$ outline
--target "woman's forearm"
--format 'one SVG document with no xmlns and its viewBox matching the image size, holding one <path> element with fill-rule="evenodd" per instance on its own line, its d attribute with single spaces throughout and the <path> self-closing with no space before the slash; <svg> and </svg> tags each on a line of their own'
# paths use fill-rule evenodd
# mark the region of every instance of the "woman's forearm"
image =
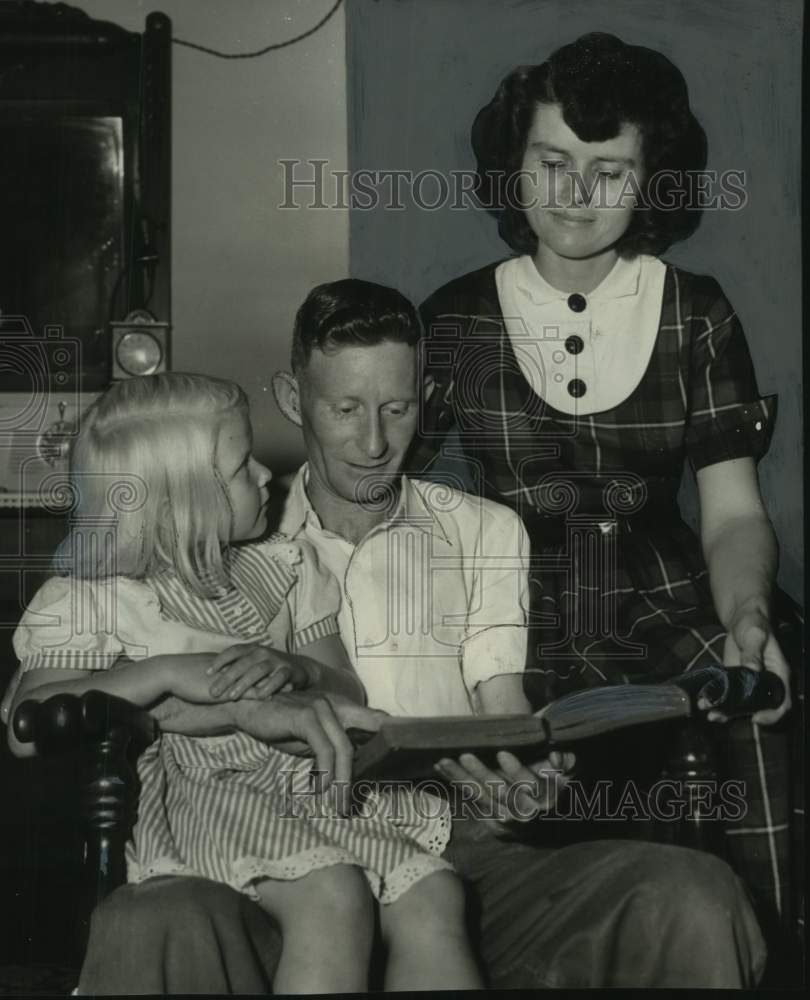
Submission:
<svg viewBox="0 0 810 1000">
<path fill-rule="evenodd" d="M 704 552 L 709 572 L 710 583 L 717 613 L 724 626 L 729 627 L 740 609 L 756 609 L 768 619 L 771 594 L 778 563 L 777 543 L 770 523 L 765 515 L 751 514 L 733 519 L 704 541 Z"/>
</svg>

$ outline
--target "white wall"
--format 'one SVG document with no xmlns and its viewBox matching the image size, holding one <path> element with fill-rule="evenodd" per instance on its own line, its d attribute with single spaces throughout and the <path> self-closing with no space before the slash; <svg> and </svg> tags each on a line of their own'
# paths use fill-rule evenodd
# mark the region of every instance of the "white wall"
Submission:
<svg viewBox="0 0 810 1000">
<path fill-rule="evenodd" d="M 287 365 L 293 316 L 312 285 L 348 275 L 348 216 L 342 211 L 281 211 L 276 206 L 284 199 L 280 158 L 328 158 L 333 169 L 346 169 L 345 19 L 342 7 L 321 30 L 302 42 L 255 59 L 226 61 L 176 45 L 172 46 L 173 114 L 172 220 L 173 368 L 219 375 L 239 381 L 251 398 L 257 454 L 277 469 L 289 468 L 303 459 L 301 435 L 277 414 L 270 387 L 272 372 Z M 251 51 L 292 37 L 314 25 L 333 6 L 330 0 L 76 0 L 89 16 L 114 22 L 130 30 L 143 31 L 147 14 L 156 9 L 171 18 L 174 36 L 225 51 Z"/>
</svg>

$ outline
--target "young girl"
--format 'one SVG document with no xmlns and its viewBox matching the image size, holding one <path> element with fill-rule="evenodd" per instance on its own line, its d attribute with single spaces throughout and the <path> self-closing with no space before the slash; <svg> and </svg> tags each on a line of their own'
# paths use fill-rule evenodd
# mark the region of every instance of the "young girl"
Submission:
<svg viewBox="0 0 810 1000">
<path fill-rule="evenodd" d="M 672 676 L 703 662 L 740 663 L 777 672 L 788 686 L 788 666 L 777 641 L 770 600 L 776 569 L 776 543 L 759 491 L 755 464 L 768 447 L 775 414 L 775 397 L 760 397 L 741 324 L 716 280 L 668 265 L 658 256 L 698 227 L 707 151 L 706 135 L 691 110 L 686 83 L 677 68 L 658 52 L 594 32 L 562 47 L 539 66 L 520 66 L 507 76 L 471 127 L 481 198 L 514 256 L 453 280 L 431 295 L 421 309 L 429 343 L 424 357 L 453 358 L 439 371 L 410 468 L 417 473 L 433 458 L 444 431 L 456 433 L 481 492 L 518 510 L 532 541 L 531 593 L 536 703 L 553 699 L 569 688 L 604 683 L 618 672 Z M 784 734 L 767 728 L 789 709 L 790 698 L 778 709 L 732 723 L 723 731 L 729 762 L 726 777 L 746 780 L 748 814 L 729 828 L 728 850 L 765 913 L 786 910 L 788 822 Z M 695 470 L 701 510 L 700 539 L 681 519 L 677 497 L 686 457 Z"/>
<path fill-rule="evenodd" d="M 269 471 L 251 456 L 252 438 L 245 394 L 234 384 L 202 376 L 173 373 L 122 381 L 103 394 L 86 414 L 71 459 L 71 478 L 79 501 L 67 552 L 71 573 L 48 580 L 30 604 L 13 639 L 22 677 L 14 701 L 98 688 L 150 707 L 167 695 L 205 704 L 230 699 L 266 699 L 288 689 L 319 686 L 359 695 L 337 632 L 338 588 L 308 545 L 277 536 L 247 545 L 264 532 Z M 138 818 L 128 850 L 128 879 L 135 882 L 166 874 L 197 875 L 223 882 L 257 900 L 280 924 L 284 946 L 273 987 L 279 993 L 365 990 L 374 925 L 373 898 L 388 909 L 399 954 L 410 948 L 413 966 L 425 965 L 419 944 L 432 936 L 445 942 L 443 966 L 430 971 L 438 989 L 481 985 L 463 928 L 463 894 L 450 865 L 440 857 L 449 837 L 448 817 L 411 793 L 397 792 L 396 810 L 384 795 L 368 800 L 358 816 L 343 817 L 310 787 L 311 760 L 289 755 L 240 731 L 204 738 L 166 732 L 138 759 L 141 788 Z M 124 496 L 110 535 L 116 490 Z"/>
</svg>

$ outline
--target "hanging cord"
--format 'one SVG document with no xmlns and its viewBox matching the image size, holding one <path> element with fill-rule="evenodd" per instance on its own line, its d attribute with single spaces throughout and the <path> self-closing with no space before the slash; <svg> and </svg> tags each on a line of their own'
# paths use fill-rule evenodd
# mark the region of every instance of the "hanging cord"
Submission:
<svg viewBox="0 0 810 1000">
<path fill-rule="evenodd" d="M 344 0 L 336 0 L 335 4 L 321 20 L 308 30 L 286 41 L 269 45 L 257 51 L 240 53 L 227 53 L 174 37 L 171 39 L 172 43 L 189 48 L 223 59 L 246 59 L 259 57 L 269 52 L 281 49 L 297 43 L 312 35 L 325 25 L 333 17 Z"/>
</svg>

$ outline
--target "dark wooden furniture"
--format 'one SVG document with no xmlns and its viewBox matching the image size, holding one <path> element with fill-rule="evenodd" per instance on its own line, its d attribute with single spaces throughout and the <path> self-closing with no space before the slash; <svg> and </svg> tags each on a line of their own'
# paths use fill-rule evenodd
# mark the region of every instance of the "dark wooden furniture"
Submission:
<svg viewBox="0 0 810 1000">
<path fill-rule="evenodd" d="M 78 787 L 78 816 L 83 847 L 73 953 L 77 969 L 86 943 L 90 915 L 95 905 L 125 879 L 124 846 L 134 821 L 138 791 L 133 758 L 156 736 L 156 725 L 149 714 L 128 702 L 93 690 L 81 696 L 57 695 L 43 702 L 25 701 L 16 710 L 12 723 L 17 740 L 34 743 L 39 754 L 53 762 L 73 758 L 81 763 L 74 780 L 74 796 Z M 656 776 L 666 776 L 681 784 L 682 793 L 688 796 L 690 783 L 697 785 L 718 779 L 714 750 L 715 729 L 698 718 L 677 722 L 666 730 L 670 747 L 657 757 L 650 753 L 650 762 L 655 761 Z M 634 835 L 723 854 L 721 828 L 716 821 L 705 822 L 699 811 L 686 821 L 672 824 L 627 824 L 608 835 Z M 785 962 L 797 962 L 795 949 L 789 942 L 778 972 L 786 974 Z"/>
<path fill-rule="evenodd" d="M 0 390 L 23 392 L 47 390 L 59 394 L 103 389 L 109 382 L 113 367 L 111 323 L 143 310 L 163 324 L 170 321 L 170 65 L 171 23 L 164 14 L 150 13 L 143 35 L 91 17 L 66 4 L 5 0 L 0 3 L 0 134 L 4 150 L 0 171 L 0 205 L 7 229 L 26 238 L 7 240 L 0 250 L 0 341 L 11 337 L 18 354 L 31 355 L 19 364 L 3 367 Z M 32 338 L 37 344 L 33 353 L 25 345 Z"/>
<path fill-rule="evenodd" d="M 156 738 L 157 725 L 149 713 L 126 701 L 98 691 L 90 691 L 81 696 L 57 695 L 43 702 L 26 701 L 14 712 L 13 731 L 20 742 L 34 744 L 39 754 L 50 755 L 79 751 L 84 758 L 79 790 L 80 820 L 84 834 L 83 869 L 86 876 L 82 891 L 86 901 L 79 924 L 79 944 L 84 945 L 91 909 L 111 891 L 126 880 L 124 847 L 133 824 L 137 802 L 137 781 L 130 757 Z"/>
<path fill-rule="evenodd" d="M 113 376 L 113 340 L 122 336 L 122 323 L 134 314 L 153 317 L 155 333 L 165 343 L 171 315 L 170 275 L 171 23 L 162 13 L 149 14 L 142 33 L 94 18 L 65 3 L 0 0 L 0 207 L 9 237 L 0 249 L 0 688 L 6 688 L 14 668 L 11 635 L 28 600 L 52 571 L 52 552 L 65 535 L 70 498 L 60 484 L 66 477 L 66 452 L 82 411 Z M 102 751 L 67 752 L 67 743 L 55 741 L 47 758 L 15 761 L 4 742 L 0 749 L 0 784 L 5 799 L 0 829 L 0 908 L 7 918 L 0 942 L 0 992 L 32 992 L 53 981 L 35 970 L 53 966 L 76 966 L 81 953 L 72 928 L 85 922 L 90 904 L 75 901 L 85 837 L 82 820 L 92 811 L 86 801 L 76 806 L 76 782 L 96 788 L 96 824 L 104 824 L 104 797 L 97 796 L 109 767 L 119 767 L 121 756 L 116 729 Z M 86 891 L 93 897 L 122 873 L 117 859 L 109 868 L 103 840 L 98 840 L 99 862 L 108 873 Z M 12 967 L 32 974 L 11 980 L 5 973 Z M 96 779 L 84 768 L 96 753 Z M 136 339 L 150 326 L 139 324 Z"/>
<path fill-rule="evenodd" d="M 125 880 L 124 847 L 136 814 L 138 787 L 131 757 L 157 737 L 158 726 L 149 713 L 124 700 L 96 690 L 77 696 L 61 693 L 41 702 L 28 699 L 18 706 L 11 722 L 18 742 L 34 744 L 39 755 L 48 756 L 78 751 L 85 755 L 80 783 L 80 820 L 84 833 L 85 892 L 92 907 Z M 635 739 L 636 749 L 649 746 L 652 739 L 669 744 L 661 758 L 664 776 L 680 788 L 679 794 L 688 797 L 690 786 L 718 780 L 711 729 L 700 717 L 645 725 L 651 735 Z M 692 809 L 682 822 L 656 824 L 657 839 L 721 853 L 718 823 L 707 822 L 703 811 Z M 769 685 L 761 684 L 750 698 L 761 706 L 769 703 Z M 730 676 L 763 677 L 746 671 L 734 672 Z M 702 680 L 691 693 L 692 697 L 706 684 Z M 650 725 L 659 727 L 653 735 Z"/>
</svg>

